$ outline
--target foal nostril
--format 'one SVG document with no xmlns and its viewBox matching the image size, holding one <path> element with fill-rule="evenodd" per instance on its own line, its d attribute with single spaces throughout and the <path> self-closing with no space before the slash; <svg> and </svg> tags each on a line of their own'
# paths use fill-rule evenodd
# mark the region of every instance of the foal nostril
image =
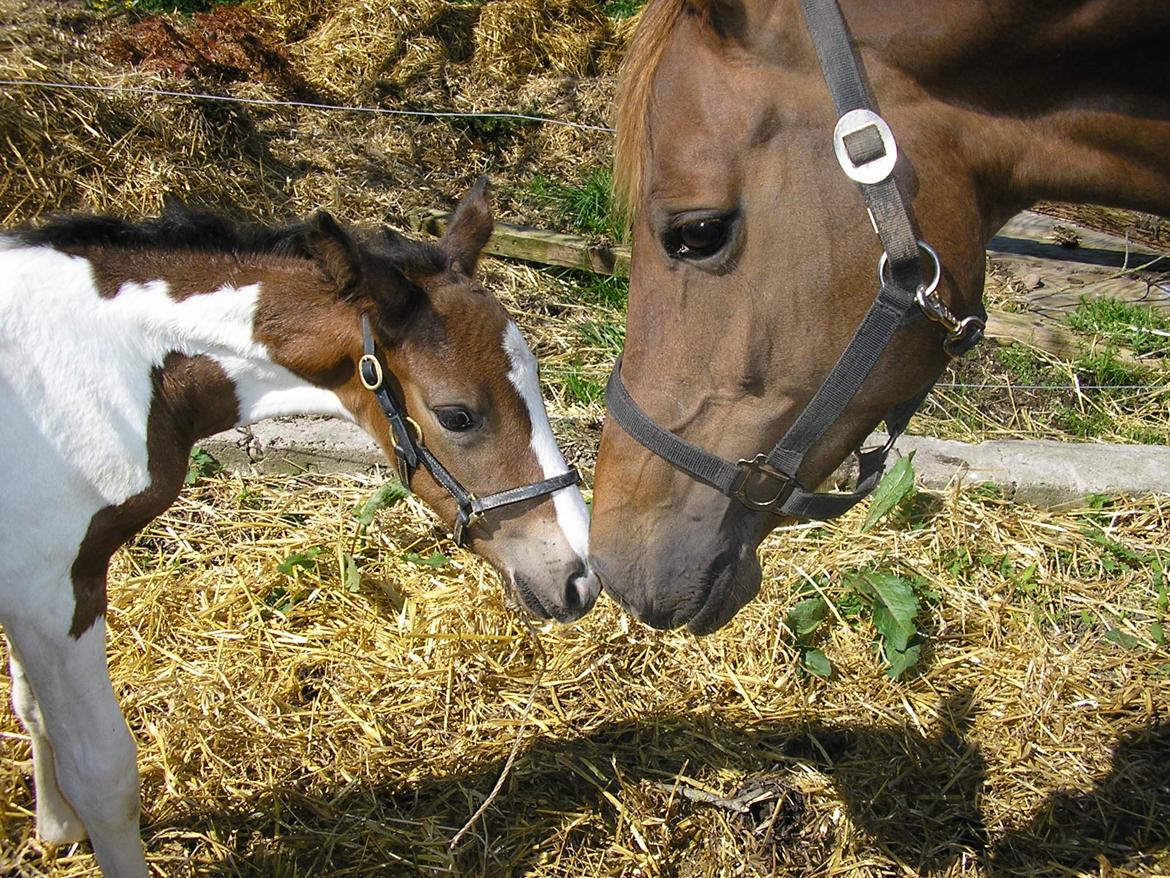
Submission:
<svg viewBox="0 0 1170 878">
<path fill-rule="evenodd" d="M 565 585 L 564 600 L 564 606 L 566 613 L 566 622 L 579 618 L 591 609 L 596 600 L 600 590 L 600 585 L 595 573 L 583 562 L 579 562 L 568 575 Z"/>
</svg>

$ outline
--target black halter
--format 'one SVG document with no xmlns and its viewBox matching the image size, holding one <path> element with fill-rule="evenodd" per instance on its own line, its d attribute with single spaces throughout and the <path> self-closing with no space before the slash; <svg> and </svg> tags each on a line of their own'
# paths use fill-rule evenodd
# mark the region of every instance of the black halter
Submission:
<svg viewBox="0 0 1170 878">
<path fill-rule="evenodd" d="M 467 528 L 474 526 L 490 510 L 551 494 L 558 490 L 578 484 L 580 480 L 578 471 L 571 467 L 563 474 L 535 483 L 498 492 L 481 498 L 466 490 L 455 477 L 425 446 L 421 426 L 405 414 L 405 407 L 397 404 L 384 379 L 386 370 L 376 353 L 369 318 L 362 315 L 363 355 L 359 363 L 359 377 L 365 387 L 373 392 L 390 424 L 400 479 L 404 486 L 410 487 L 411 478 L 420 463 L 456 502 L 458 509 L 453 530 L 453 539 L 457 545 L 463 546 Z"/>
<path fill-rule="evenodd" d="M 916 237 L 911 216 L 893 177 L 898 150 L 889 126 L 873 109 L 836 0 L 801 0 L 806 21 L 839 116 L 833 136 L 835 152 L 844 172 L 859 185 L 884 251 L 878 269 L 879 290 L 875 300 L 843 354 L 814 396 L 771 452 L 734 464 L 695 446 L 656 424 L 632 399 L 620 378 L 621 359 L 616 364 L 605 391 L 608 411 L 633 438 L 677 468 L 756 511 L 803 518 L 828 519 L 844 513 L 871 492 L 881 478 L 890 449 L 931 388 L 893 409 L 885 418 L 890 437 L 885 446 L 869 451 L 857 450 L 859 472 L 855 489 L 847 493 L 819 493 L 806 490 L 795 477 L 807 453 L 844 412 L 899 329 L 925 317 L 940 324 L 947 332 L 943 350 L 952 357 L 961 356 L 982 339 L 985 323 L 983 316 L 955 317 L 935 293 L 942 270 L 935 251 Z M 933 276 L 928 282 L 923 278 L 922 255 L 933 264 Z"/>
</svg>

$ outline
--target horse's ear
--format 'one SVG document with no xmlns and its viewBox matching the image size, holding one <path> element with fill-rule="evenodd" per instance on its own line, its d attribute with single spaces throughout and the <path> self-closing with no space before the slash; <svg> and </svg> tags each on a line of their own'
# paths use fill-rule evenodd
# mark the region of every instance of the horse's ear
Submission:
<svg viewBox="0 0 1170 878">
<path fill-rule="evenodd" d="M 479 255 L 493 232 L 493 220 L 487 196 L 489 185 L 488 176 L 481 176 L 461 201 L 445 233 L 439 243 L 458 269 L 469 276 L 474 274 Z"/>
<path fill-rule="evenodd" d="M 361 260 L 357 244 L 326 210 L 318 209 L 310 216 L 305 241 L 306 249 L 341 294 L 348 294 L 357 287 L 362 277 Z"/>
</svg>

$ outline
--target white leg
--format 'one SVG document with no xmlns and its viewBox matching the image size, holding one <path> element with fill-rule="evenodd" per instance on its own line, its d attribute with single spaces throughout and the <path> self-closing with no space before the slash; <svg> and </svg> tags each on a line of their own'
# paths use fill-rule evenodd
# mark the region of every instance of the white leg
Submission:
<svg viewBox="0 0 1170 878">
<path fill-rule="evenodd" d="M 102 617 L 77 640 L 67 634 L 68 623 L 48 633 L 45 626 L 8 628 L 7 635 L 22 666 L 52 748 L 57 787 L 85 825 L 104 878 L 146 878 L 147 871 L 138 828 L 139 803 L 135 745 L 116 702 L 108 676 L 105 651 L 105 622 Z"/>
<path fill-rule="evenodd" d="M 84 824 L 62 794 L 56 780 L 52 746 L 46 733 L 43 718 L 17 654 L 9 644 L 12 685 L 12 700 L 17 715 L 28 732 L 31 740 L 36 804 L 36 828 L 40 838 L 53 844 L 66 844 L 86 839 Z"/>
</svg>

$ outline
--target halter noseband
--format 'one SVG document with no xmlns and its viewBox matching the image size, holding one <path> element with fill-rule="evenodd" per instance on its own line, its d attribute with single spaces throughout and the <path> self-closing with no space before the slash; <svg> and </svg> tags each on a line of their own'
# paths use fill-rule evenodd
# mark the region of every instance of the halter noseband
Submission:
<svg viewBox="0 0 1170 878">
<path fill-rule="evenodd" d="M 579 472 L 573 467 L 563 474 L 541 481 L 480 497 L 465 489 L 455 476 L 431 453 L 424 443 L 422 430 L 418 423 L 405 414 L 404 407 L 398 404 L 385 382 L 385 369 L 375 350 L 374 341 L 368 316 L 362 315 L 363 352 L 358 370 L 362 385 L 373 392 L 390 425 L 399 477 L 403 485 L 409 489 L 412 476 L 420 463 L 451 496 L 458 506 L 453 532 L 453 540 L 459 547 L 464 544 L 467 529 L 475 525 L 491 510 L 551 494 L 558 490 L 578 484 L 580 480 Z"/>
<path fill-rule="evenodd" d="M 808 451 L 842 415 L 899 329 L 925 317 L 941 325 L 947 334 L 942 347 L 951 358 L 963 355 L 983 338 L 984 316 L 956 317 L 936 294 L 942 267 L 934 250 L 915 235 L 913 221 L 893 176 L 898 150 L 889 125 L 874 111 L 836 0 L 801 0 L 806 22 L 839 117 L 834 132 L 834 149 L 843 172 L 858 184 L 884 251 L 878 267 L 879 292 L 842 356 L 815 394 L 771 452 L 733 463 L 691 444 L 657 424 L 636 404 L 622 382 L 620 356 L 606 387 L 608 413 L 638 442 L 683 472 L 737 500 L 753 511 L 803 518 L 826 519 L 841 515 L 870 493 L 880 481 L 890 449 L 932 388 L 897 406 L 884 417 L 890 438 L 882 448 L 856 451 L 860 467 L 854 491 L 845 493 L 820 493 L 806 490 L 797 480 L 797 473 Z M 933 279 L 923 280 L 922 254 L 933 264 Z"/>
</svg>

